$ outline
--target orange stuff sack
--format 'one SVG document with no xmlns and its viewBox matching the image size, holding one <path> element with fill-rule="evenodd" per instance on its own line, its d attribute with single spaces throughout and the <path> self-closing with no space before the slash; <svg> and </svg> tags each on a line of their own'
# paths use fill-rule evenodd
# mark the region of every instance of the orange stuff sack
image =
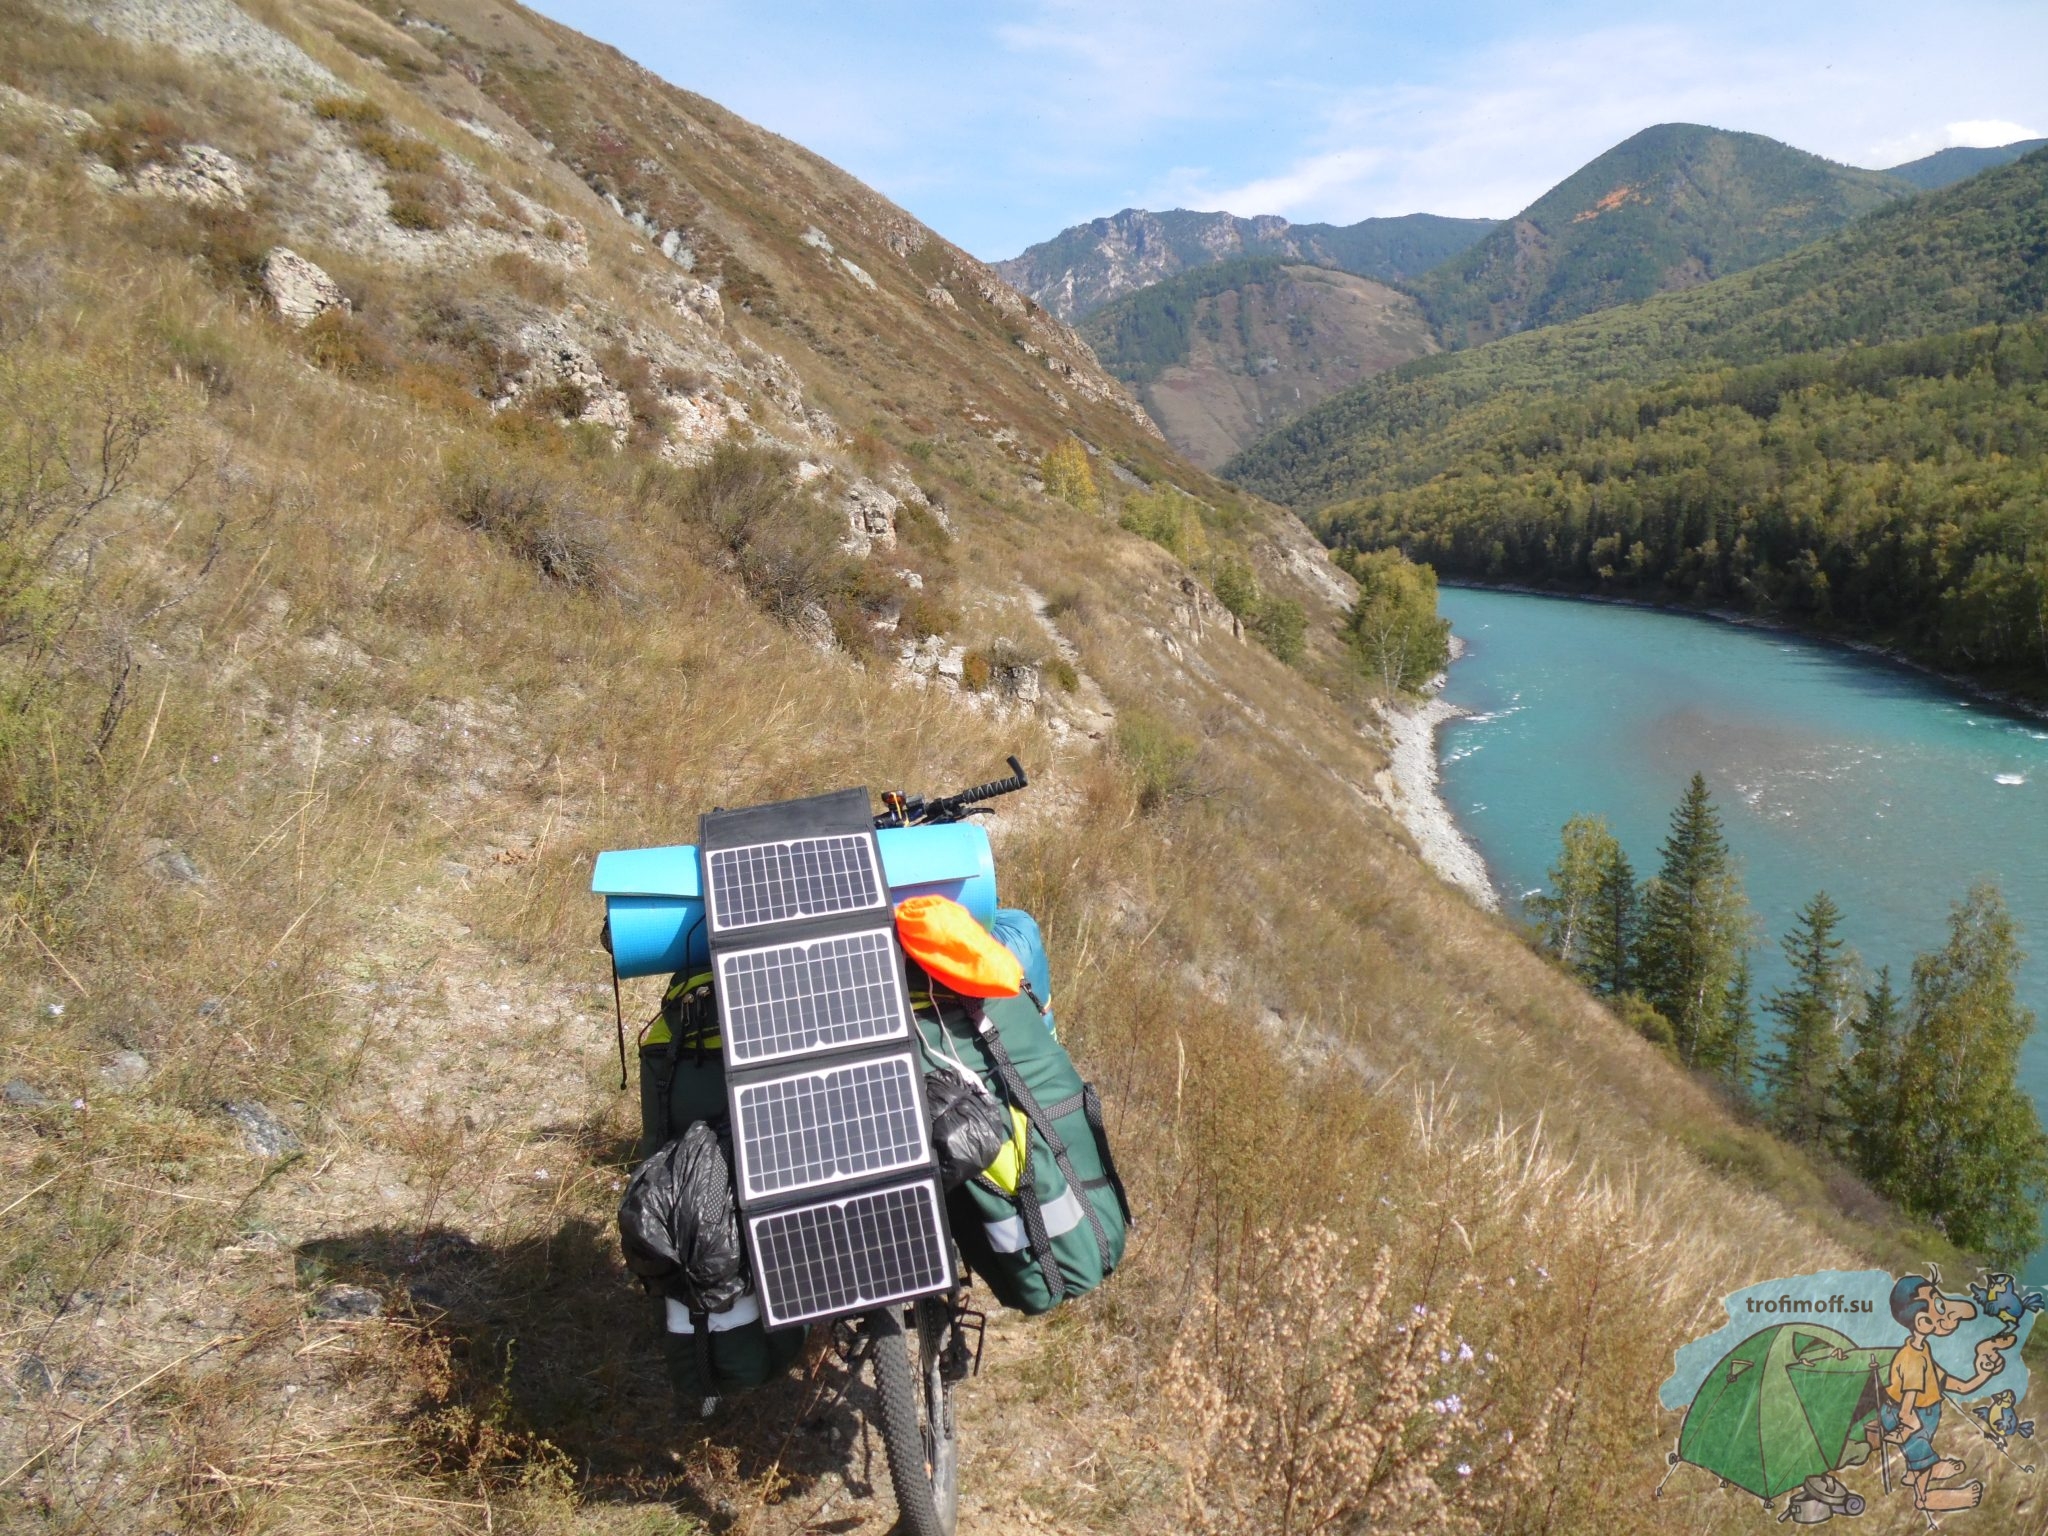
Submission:
<svg viewBox="0 0 2048 1536">
<path fill-rule="evenodd" d="M 1018 996 L 1025 976 L 1019 960 L 960 904 L 940 895 L 910 897 L 895 908 L 897 932 L 905 953 L 941 985 L 961 995 L 986 999 Z"/>
</svg>

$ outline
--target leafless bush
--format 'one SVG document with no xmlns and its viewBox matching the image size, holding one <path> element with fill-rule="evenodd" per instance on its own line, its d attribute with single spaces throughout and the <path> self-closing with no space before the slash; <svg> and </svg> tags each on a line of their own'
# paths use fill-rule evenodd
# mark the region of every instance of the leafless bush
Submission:
<svg viewBox="0 0 2048 1536">
<path fill-rule="evenodd" d="M 445 475 L 440 495 L 444 509 L 463 525 L 488 534 L 548 579 L 581 589 L 610 582 L 610 551 L 593 521 L 577 509 L 562 486 L 533 470 L 508 463 L 472 459 L 459 462 Z"/>
<path fill-rule="evenodd" d="M 1489 1382 L 1501 1363 L 1459 1333 L 1457 1311 L 1463 1280 L 1428 1300 L 1400 1306 L 1393 1298 L 1396 1267 L 1392 1250 L 1381 1250 L 1361 1291 L 1350 1274 L 1351 1243 L 1321 1225 L 1260 1234 L 1232 1294 L 1205 1289 L 1165 1366 L 1166 1395 L 1187 1426 L 1193 1446 L 1187 1467 L 1188 1514 L 1196 1529 L 1298 1536 L 1359 1529 L 1493 1536 L 1519 1529 L 1540 1504 L 1550 1415 L 1519 1426 L 1504 1421 Z"/>
</svg>

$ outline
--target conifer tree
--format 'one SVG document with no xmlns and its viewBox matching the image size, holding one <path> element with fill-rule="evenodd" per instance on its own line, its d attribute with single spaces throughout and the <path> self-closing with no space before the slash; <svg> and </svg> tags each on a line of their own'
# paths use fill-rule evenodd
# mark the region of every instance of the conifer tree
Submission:
<svg viewBox="0 0 2048 1536">
<path fill-rule="evenodd" d="M 1632 865 L 1617 840 L 1600 871 L 1591 914 L 1586 929 L 1584 972 L 1596 988 L 1610 996 L 1619 996 L 1634 987 L 1640 911 L 1640 894 Z"/>
<path fill-rule="evenodd" d="M 1619 851 L 1619 845 L 1603 818 L 1582 814 L 1571 818 L 1563 827 L 1559 858 L 1549 869 L 1550 889 L 1530 898 L 1526 906 L 1542 927 L 1544 944 L 1553 956 L 1583 975 L 1589 976 L 1587 941 L 1596 910 L 1603 871 Z"/>
<path fill-rule="evenodd" d="M 1778 1023 L 1778 1042 L 1763 1064 L 1767 1102 L 1773 1125 L 1796 1143 L 1819 1147 L 1833 1144 L 1843 1121 L 1837 1095 L 1843 1064 L 1841 1033 L 1850 1011 L 1853 957 L 1846 955 L 1838 932 L 1842 913 L 1825 891 L 1817 893 L 1801 910 L 1796 928 L 1782 939 L 1782 947 L 1793 971 L 1792 985 L 1773 991 L 1766 1006 Z"/>
<path fill-rule="evenodd" d="M 1752 1093 L 1757 1063 L 1756 1028 L 1752 999 L 1752 968 L 1745 950 L 1739 956 L 1727 989 L 1724 1011 L 1725 1023 L 1723 1041 L 1714 1061 L 1709 1063 L 1739 1097 L 1746 1100 Z"/>
<path fill-rule="evenodd" d="M 1952 910 L 1949 940 L 1940 951 L 1920 956 L 1913 964 L 1910 1018 L 1900 1052 L 1896 1157 L 1884 1189 L 1911 1211 L 1934 1219 L 1952 1241 L 2003 1266 L 2017 1266 L 2037 1244 L 2039 1206 L 2048 1187 L 2048 1144 L 2033 1104 L 2016 1083 L 2018 1060 L 2035 1018 L 2016 1001 L 2013 978 L 2022 957 L 2008 911 L 1996 887 L 1984 883 Z"/>
<path fill-rule="evenodd" d="M 1868 992 L 1852 1025 L 1854 1052 L 1844 1064 L 1837 1094 L 1845 1131 L 1844 1144 L 1854 1166 L 1876 1188 L 1891 1185 L 1898 1158 L 1899 1077 L 1905 1020 L 1887 967 L 1883 967 Z"/>
<path fill-rule="evenodd" d="M 1680 1058 L 1689 1066 L 1725 1065 L 1729 1055 L 1727 991 L 1739 960 L 1750 944 L 1750 918 L 1705 778 L 1696 772 L 1672 817 L 1659 868 L 1644 897 L 1639 985 L 1646 998 L 1673 1026 Z"/>
</svg>

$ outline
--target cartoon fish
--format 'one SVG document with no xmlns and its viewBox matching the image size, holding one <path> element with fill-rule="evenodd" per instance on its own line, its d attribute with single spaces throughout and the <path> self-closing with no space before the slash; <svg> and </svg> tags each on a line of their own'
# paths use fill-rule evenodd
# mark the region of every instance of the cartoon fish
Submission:
<svg viewBox="0 0 2048 1536">
<path fill-rule="evenodd" d="M 1973 1282 L 1969 1289 L 1981 1312 L 1998 1320 L 2008 1328 L 2015 1327 L 2026 1313 L 2043 1311 L 2045 1297 L 2038 1291 L 2023 1291 L 2010 1273 L 1990 1272 L 1982 1283 Z"/>
<path fill-rule="evenodd" d="M 2036 1421 L 2020 1420 L 2016 1412 L 2014 1391 L 2008 1389 L 1969 1405 L 1970 1410 L 1980 1421 L 1988 1432 L 2001 1444 L 2014 1437 L 2032 1439 Z"/>
</svg>

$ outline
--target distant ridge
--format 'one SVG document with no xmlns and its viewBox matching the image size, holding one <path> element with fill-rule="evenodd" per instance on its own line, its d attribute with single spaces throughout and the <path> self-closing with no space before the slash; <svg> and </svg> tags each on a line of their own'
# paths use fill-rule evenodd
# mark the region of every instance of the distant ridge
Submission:
<svg viewBox="0 0 2048 1536">
<path fill-rule="evenodd" d="M 1916 189 L 1911 182 L 1879 172 L 1843 166 L 1759 135 L 1688 124 L 1663 124 L 1644 130 L 1597 157 L 1416 286 L 1441 344 L 1462 347 L 1714 280 L 1776 258 Z"/>
<path fill-rule="evenodd" d="M 1497 434 L 1539 398 L 1579 399 L 1600 385 L 1651 382 L 1706 370 L 1760 364 L 1793 355 L 1889 343 L 2040 316 L 2048 302 L 2048 149 L 1936 192 L 1903 199 L 1787 256 L 1697 290 L 1668 295 L 1391 370 L 1325 402 L 1223 465 L 1223 472 L 1265 496 L 1304 509 L 1421 484 Z"/>
<path fill-rule="evenodd" d="M 1901 178 L 1924 190 L 1938 189 L 1990 169 L 2010 163 L 2035 150 L 2048 146 L 2048 138 L 2035 138 L 1993 147 L 1950 147 L 1921 158 L 1889 168 L 1887 174 Z"/>
<path fill-rule="evenodd" d="M 1278 216 L 1241 217 L 1224 212 L 1127 210 L 1071 228 L 993 266 L 1006 281 L 1070 324 L 1122 296 L 1189 270 L 1227 261 L 1267 256 L 1334 268 L 1382 282 L 1408 282 L 1465 249 L 1496 226 L 1493 220 L 1449 218 L 1425 213 L 1364 220 L 1352 225 L 1294 224 Z"/>
<path fill-rule="evenodd" d="M 1203 467 L 1213 467 L 1257 438 L 1361 380 L 1436 350 L 1425 320 L 1413 296 L 1348 271 L 1260 256 L 1195 268 L 1122 297 L 1088 315 L 1079 328 L 1105 369 L 1132 387 L 1169 440 Z"/>
</svg>

